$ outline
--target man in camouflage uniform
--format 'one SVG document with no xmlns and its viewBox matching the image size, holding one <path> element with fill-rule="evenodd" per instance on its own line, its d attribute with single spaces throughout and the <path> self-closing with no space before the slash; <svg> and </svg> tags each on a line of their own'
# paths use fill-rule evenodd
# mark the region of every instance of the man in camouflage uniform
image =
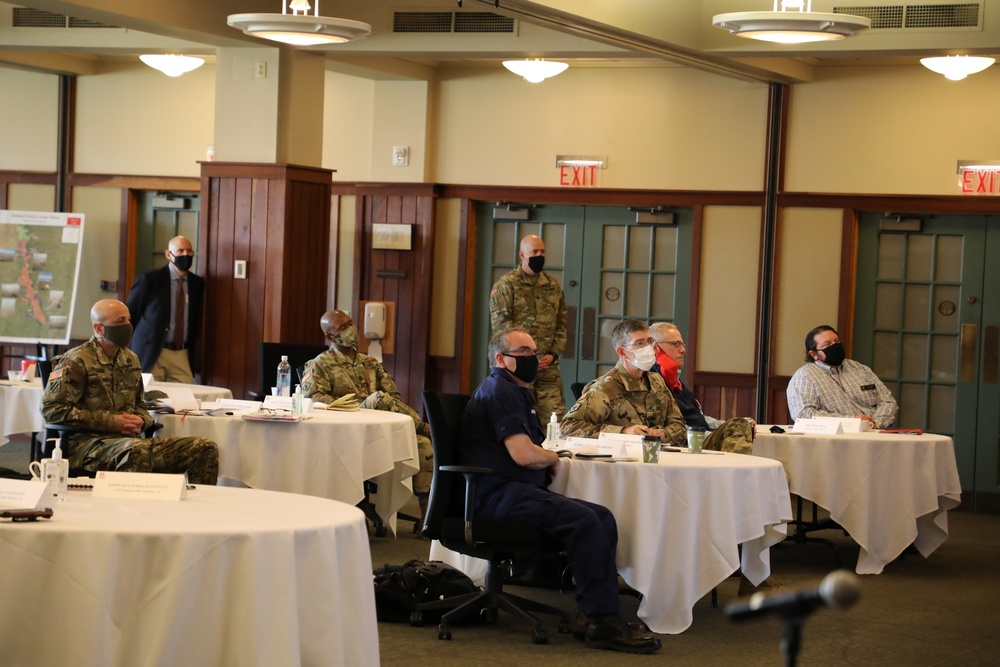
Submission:
<svg viewBox="0 0 1000 667">
<path fill-rule="evenodd" d="M 358 351 L 358 332 L 350 316 L 342 311 L 332 310 L 322 316 L 320 324 L 329 348 L 307 364 L 302 380 L 301 390 L 305 397 L 328 404 L 348 394 L 354 394 L 364 409 L 389 411 L 409 416 L 414 422 L 418 447 L 420 471 L 413 478 L 414 492 L 419 499 L 422 515 L 425 511 L 433 470 L 433 454 L 429 427 L 412 408 L 404 403 L 394 381 L 377 360 Z"/>
<path fill-rule="evenodd" d="M 624 320 L 613 329 L 611 338 L 619 359 L 615 367 L 586 386 L 580 398 L 566 415 L 562 423 L 563 436 L 597 437 L 602 432 L 659 436 L 665 444 L 686 445 L 686 425 L 677 404 L 660 376 L 649 371 L 655 362 L 652 338 L 646 324 L 635 320 Z"/>
<path fill-rule="evenodd" d="M 218 476 L 218 446 L 210 440 L 194 437 L 141 439 L 140 434 L 154 422 L 143 404 L 143 387 L 138 356 L 127 347 L 132 333 L 129 311 L 124 303 L 111 299 L 98 301 L 92 308 L 91 315 L 94 335 L 89 341 L 60 355 L 49 377 L 40 409 L 46 422 L 78 427 L 83 431 L 70 437 L 65 453 L 71 468 L 130 472 L 187 473 L 190 482 L 201 484 L 215 484 Z"/>
<path fill-rule="evenodd" d="M 536 413 L 543 424 L 548 423 L 551 414 L 562 415 L 565 410 L 562 380 L 559 372 L 558 361 L 565 348 L 567 336 L 566 322 L 567 310 L 564 294 L 558 282 L 543 272 L 545 256 L 545 244 L 537 235 L 528 235 L 521 240 L 519 254 L 521 265 L 504 276 L 493 286 L 490 299 L 491 336 L 506 328 L 518 328 L 528 331 L 543 354 L 539 359 L 539 372 L 533 386 L 536 398 Z"/>
<path fill-rule="evenodd" d="M 650 332 L 656 343 L 656 355 L 657 363 L 653 370 L 659 373 L 674 397 L 687 425 L 704 428 L 708 432 L 703 447 L 706 449 L 751 455 L 755 431 L 755 422 L 748 418 L 735 418 L 724 422 L 705 415 L 692 390 L 679 379 L 679 372 L 684 366 L 686 354 L 686 346 L 679 330 L 674 324 L 659 322 L 650 326 Z"/>
</svg>

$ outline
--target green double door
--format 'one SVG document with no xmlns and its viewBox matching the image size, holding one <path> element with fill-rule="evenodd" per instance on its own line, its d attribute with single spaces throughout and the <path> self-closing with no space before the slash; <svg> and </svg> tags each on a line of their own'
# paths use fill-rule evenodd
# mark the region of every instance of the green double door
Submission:
<svg viewBox="0 0 1000 667">
<path fill-rule="evenodd" d="M 854 356 L 869 364 L 895 395 L 900 408 L 897 427 L 918 429 L 953 436 L 963 489 L 977 494 L 1000 494 L 1000 387 L 998 383 L 998 351 L 1000 336 L 1000 218 L 980 216 L 935 216 L 921 220 L 918 229 L 901 231 L 880 228 L 882 215 L 870 214 L 860 218 Z"/>
<path fill-rule="evenodd" d="M 646 322 L 669 321 L 686 331 L 689 295 L 692 213 L 688 208 L 675 211 L 672 224 L 636 223 L 636 213 L 624 207 L 564 206 L 539 206 L 528 209 L 530 220 L 505 220 L 506 208 L 484 203 L 477 206 L 477 257 L 474 342 L 471 384 L 473 388 L 488 373 L 487 344 L 490 333 L 489 295 L 493 284 L 519 264 L 518 249 L 521 237 L 536 233 L 546 244 L 545 272 L 560 281 L 567 301 L 567 347 L 559 362 L 567 404 L 572 404 L 571 383 L 590 381 L 614 366 L 617 357 L 611 342 L 611 331 L 622 319 L 631 318 Z"/>
</svg>

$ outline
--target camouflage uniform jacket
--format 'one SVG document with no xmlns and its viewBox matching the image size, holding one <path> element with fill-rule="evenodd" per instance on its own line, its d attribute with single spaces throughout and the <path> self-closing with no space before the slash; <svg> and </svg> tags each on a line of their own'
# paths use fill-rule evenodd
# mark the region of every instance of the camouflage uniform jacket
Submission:
<svg viewBox="0 0 1000 667">
<path fill-rule="evenodd" d="M 600 432 L 621 432 L 629 426 L 638 425 L 662 429 L 665 433 L 667 442 L 680 445 L 686 443 L 686 426 L 681 412 L 663 380 L 657 373 L 645 372 L 640 379 L 632 379 L 620 361 L 612 370 L 588 384 L 580 398 L 561 421 L 563 436 L 597 437 Z"/>
<path fill-rule="evenodd" d="M 144 395 L 139 358 L 129 348 L 121 348 L 112 360 L 96 340 L 92 339 L 58 357 L 49 377 L 42 400 L 41 412 L 45 422 L 74 426 L 93 433 L 112 433 L 120 435 L 114 424 L 115 415 L 127 413 L 141 417 L 144 423 L 143 429 L 148 428 L 154 421 L 142 404 Z M 76 441 L 89 436 L 80 433 L 71 440 Z"/>
<path fill-rule="evenodd" d="M 358 352 L 353 359 L 331 347 L 308 363 L 304 373 L 301 390 L 304 396 L 320 402 L 329 403 L 347 394 L 353 393 L 359 402 L 378 391 L 386 392 L 395 398 L 401 400 L 401 396 L 392 377 L 375 358 Z"/>
<path fill-rule="evenodd" d="M 490 300 L 491 332 L 495 333 L 505 327 L 515 327 L 524 329 L 532 336 L 538 350 L 561 355 L 565 348 L 567 336 L 567 308 L 563 292 L 558 282 L 543 272 L 534 278 L 527 275 L 519 265 L 515 270 L 503 276 L 492 288 Z"/>
</svg>

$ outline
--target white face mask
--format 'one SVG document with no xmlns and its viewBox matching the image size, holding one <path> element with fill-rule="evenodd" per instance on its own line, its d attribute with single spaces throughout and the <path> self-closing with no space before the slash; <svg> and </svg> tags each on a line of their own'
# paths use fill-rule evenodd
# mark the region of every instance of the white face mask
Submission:
<svg viewBox="0 0 1000 667">
<path fill-rule="evenodd" d="M 652 346 L 647 346 L 633 351 L 633 357 L 632 364 L 643 371 L 647 371 L 655 364 L 656 360 L 655 352 Z"/>
</svg>

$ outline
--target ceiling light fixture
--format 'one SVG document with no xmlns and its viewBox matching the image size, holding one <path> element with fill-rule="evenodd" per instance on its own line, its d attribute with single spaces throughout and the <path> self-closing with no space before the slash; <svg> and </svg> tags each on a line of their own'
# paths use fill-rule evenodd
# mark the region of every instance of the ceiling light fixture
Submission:
<svg viewBox="0 0 1000 667">
<path fill-rule="evenodd" d="M 140 60 L 147 65 L 171 77 L 177 77 L 188 72 L 195 70 L 205 63 L 205 59 L 198 57 L 179 55 L 147 54 L 140 56 Z"/>
<path fill-rule="evenodd" d="M 503 61 L 503 66 L 510 71 L 522 77 L 532 83 L 537 83 L 542 81 L 547 78 L 553 77 L 561 73 L 567 69 L 569 65 L 567 63 L 555 61 L 549 61 L 542 59 L 526 59 L 522 60 L 515 60 Z"/>
<path fill-rule="evenodd" d="M 994 64 L 995 59 L 991 57 L 969 56 L 942 56 L 940 57 L 927 57 L 920 60 L 921 64 L 932 71 L 943 75 L 950 80 L 956 81 L 964 79 L 969 75 L 980 72 Z"/>
<path fill-rule="evenodd" d="M 318 0 L 313 15 L 307 14 L 311 7 L 307 0 L 282 0 L 282 14 L 250 13 L 229 15 L 226 22 L 229 26 L 242 30 L 245 34 L 297 46 L 310 46 L 341 43 L 366 38 L 371 32 L 371 25 L 362 22 L 346 19 L 319 16 Z"/>
<path fill-rule="evenodd" d="M 713 17 L 713 25 L 728 30 L 736 36 L 783 44 L 795 44 L 811 42 L 837 40 L 853 36 L 871 27 L 871 20 L 865 17 L 835 13 L 811 12 L 811 0 L 775 0 L 772 12 L 756 11 L 719 14 Z"/>
</svg>

